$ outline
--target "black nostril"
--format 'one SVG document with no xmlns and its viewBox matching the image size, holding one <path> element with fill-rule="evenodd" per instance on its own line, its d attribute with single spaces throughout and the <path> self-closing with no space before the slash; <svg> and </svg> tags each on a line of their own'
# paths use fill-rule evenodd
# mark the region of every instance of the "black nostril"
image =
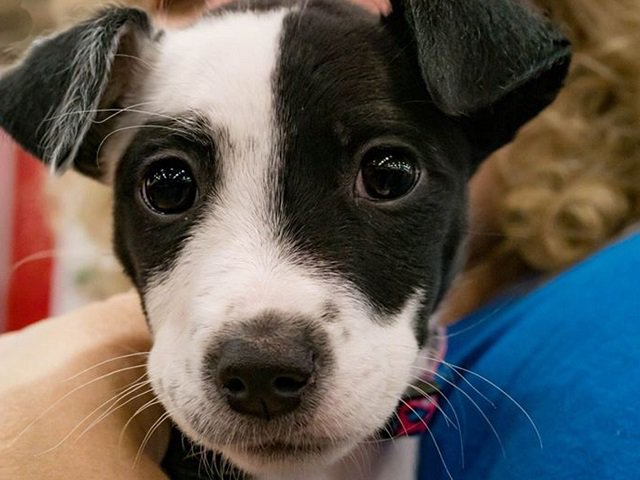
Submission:
<svg viewBox="0 0 640 480">
<path fill-rule="evenodd" d="M 311 392 L 313 384 L 312 379 L 315 365 L 312 348 L 305 343 L 291 342 L 285 350 L 280 343 L 277 350 L 261 348 L 258 342 L 249 342 L 243 339 L 235 339 L 227 342 L 221 346 L 215 365 L 215 378 L 220 392 L 231 409 L 239 413 L 269 420 L 295 411 L 301 404 L 304 396 Z"/>
<path fill-rule="evenodd" d="M 309 383 L 309 377 L 297 376 L 299 377 L 287 376 L 278 376 L 273 380 L 272 385 L 274 390 L 277 394 L 286 395 L 296 395 L 301 393 Z"/>
<path fill-rule="evenodd" d="M 243 380 L 237 377 L 232 377 L 224 382 L 222 386 L 223 386 L 224 392 L 233 396 L 241 396 L 247 392 L 247 387 Z"/>
</svg>

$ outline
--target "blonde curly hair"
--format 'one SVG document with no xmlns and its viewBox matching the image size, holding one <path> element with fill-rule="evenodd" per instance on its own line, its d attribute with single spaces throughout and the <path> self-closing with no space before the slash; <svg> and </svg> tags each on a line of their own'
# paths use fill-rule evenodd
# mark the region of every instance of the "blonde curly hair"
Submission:
<svg viewBox="0 0 640 480">
<path fill-rule="evenodd" d="M 523 129 L 512 143 L 492 157 L 504 194 L 498 202 L 498 225 L 505 237 L 503 252 L 517 255 L 529 266 L 538 271 L 552 272 L 567 267 L 601 247 L 627 227 L 640 219 L 640 2 L 636 0 L 538 0 L 564 27 L 574 46 L 574 62 L 565 88 L 553 105 Z"/>
</svg>

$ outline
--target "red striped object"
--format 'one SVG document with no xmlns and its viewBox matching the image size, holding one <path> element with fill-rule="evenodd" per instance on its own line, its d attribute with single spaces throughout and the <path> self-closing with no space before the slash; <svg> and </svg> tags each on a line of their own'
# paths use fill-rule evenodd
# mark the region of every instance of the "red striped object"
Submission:
<svg viewBox="0 0 640 480">
<path fill-rule="evenodd" d="M 40 163 L 22 150 L 17 149 L 15 168 L 15 174 L 10 255 L 11 269 L 6 310 L 6 326 L 7 331 L 16 330 L 48 316 L 49 312 L 54 261 L 51 257 L 19 264 L 25 259 L 35 254 L 54 250 L 55 240 L 47 219 L 48 215 L 44 187 L 47 171 Z"/>
</svg>

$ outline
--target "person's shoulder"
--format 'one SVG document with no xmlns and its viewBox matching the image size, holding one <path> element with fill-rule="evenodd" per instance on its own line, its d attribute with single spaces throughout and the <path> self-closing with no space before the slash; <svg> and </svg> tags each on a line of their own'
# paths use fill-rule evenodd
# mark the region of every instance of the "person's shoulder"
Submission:
<svg viewBox="0 0 640 480">
<path fill-rule="evenodd" d="M 494 334 L 494 329 L 519 331 L 527 329 L 540 330 L 543 334 L 550 326 L 558 334 L 560 329 L 569 332 L 574 328 L 583 328 L 588 324 L 601 324 L 602 328 L 610 331 L 614 327 L 640 329 L 640 232 L 634 231 L 617 240 L 576 265 L 553 277 L 541 280 L 533 279 L 515 287 L 499 298 L 468 316 L 450 329 L 454 350 L 458 348 L 458 343 L 466 343 L 476 338 Z M 633 318 L 639 320 L 630 326 L 626 320 Z"/>
<path fill-rule="evenodd" d="M 635 410 L 635 403 L 640 394 L 640 281 L 640 233 L 633 233 L 608 246 L 582 262 L 525 293 L 506 297 L 473 314 L 450 330 L 447 361 L 453 364 L 442 368 L 443 410 L 449 419 L 461 419 L 461 427 L 449 425 L 444 415 L 436 418 L 432 429 L 442 451 L 443 459 L 456 479 L 573 479 L 628 478 L 640 469 L 640 457 L 635 453 L 640 442 L 640 417 Z M 421 478 L 448 478 L 432 439 L 426 437 L 423 442 Z M 460 436 L 465 453 L 465 468 L 461 468 L 462 450 Z"/>
</svg>

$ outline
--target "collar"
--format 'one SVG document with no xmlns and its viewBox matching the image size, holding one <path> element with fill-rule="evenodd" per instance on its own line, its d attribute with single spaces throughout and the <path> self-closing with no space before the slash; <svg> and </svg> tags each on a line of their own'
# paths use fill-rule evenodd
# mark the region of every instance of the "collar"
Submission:
<svg viewBox="0 0 640 480">
<path fill-rule="evenodd" d="M 417 436 L 428 432 L 430 421 L 439 407 L 439 402 L 441 394 L 441 390 L 436 380 L 436 373 L 446 354 L 446 333 L 444 329 L 438 329 L 431 337 L 432 341 L 420 352 L 420 360 L 431 354 L 431 359 L 418 361 L 416 366 L 420 367 L 421 377 L 412 383 L 400 400 L 392 417 L 378 435 L 379 439 L 392 439 L 402 437 Z"/>
</svg>

